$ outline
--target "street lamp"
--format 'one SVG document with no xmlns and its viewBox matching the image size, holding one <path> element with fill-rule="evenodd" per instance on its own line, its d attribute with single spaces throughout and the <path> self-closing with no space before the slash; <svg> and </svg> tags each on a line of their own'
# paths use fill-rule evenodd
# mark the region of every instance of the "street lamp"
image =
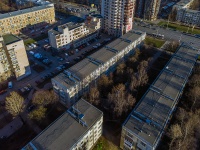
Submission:
<svg viewBox="0 0 200 150">
<path fill-rule="evenodd" d="M 179 44 L 181 42 L 182 34 L 180 35 Z"/>
</svg>

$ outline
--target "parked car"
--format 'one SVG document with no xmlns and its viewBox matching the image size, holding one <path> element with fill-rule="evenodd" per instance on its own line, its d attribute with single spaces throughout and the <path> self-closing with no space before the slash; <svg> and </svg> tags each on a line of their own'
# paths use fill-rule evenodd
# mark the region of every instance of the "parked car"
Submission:
<svg viewBox="0 0 200 150">
<path fill-rule="evenodd" d="M 36 54 L 32 51 L 30 51 L 28 52 L 32 55 Z"/>
<path fill-rule="evenodd" d="M 42 59 L 43 58 L 41 54 L 40 53 L 36 53 L 35 55 L 34 53 L 34 57 L 38 59 Z"/>
<path fill-rule="evenodd" d="M 80 51 L 77 49 L 75 49 L 76 53 L 78 53 Z"/>
<path fill-rule="evenodd" d="M 7 92 L 6 90 L 1 90 L 0 92 L 0 96 L 1 95 Z"/>
<path fill-rule="evenodd" d="M 8 87 L 10 90 L 13 86 L 13 84 L 11 80 L 9 83 L 8 81 Z"/>
<path fill-rule="evenodd" d="M 101 44 L 99 43 L 97 43 L 96 46 L 101 46 Z"/>
<path fill-rule="evenodd" d="M 97 48 L 99 47 L 95 45 L 94 47 L 93 45 L 93 48 Z"/>
</svg>

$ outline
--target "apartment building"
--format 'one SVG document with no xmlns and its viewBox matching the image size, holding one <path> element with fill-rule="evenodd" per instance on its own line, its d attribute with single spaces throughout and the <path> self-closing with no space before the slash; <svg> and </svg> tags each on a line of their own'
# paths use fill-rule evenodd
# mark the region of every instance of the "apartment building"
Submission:
<svg viewBox="0 0 200 150">
<path fill-rule="evenodd" d="M 173 9 L 176 9 L 177 11 L 176 19 L 177 21 L 185 23 L 189 25 L 200 26 L 200 11 L 196 10 L 189 9 L 191 4 L 192 4 L 193 0 L 189 1 L 191 0 L 182 0 L 179 2 L 175 5 L 174 5 Z"/>
<path fill-rule="evenodd" d="M 135 14 L 136 17 L 142 18 L 144 13 L 145 1 L 146 0 L 136 0 Z"/>
<path fill-rule="evenodd" d="M 91 16 L 87 18 L 85 23 L 74 23 L 72 22 L 68 23 L 58 26 L 58 28 L 57 30 L 53 29 L 48 31 L 48 35 L 50 44 L 53 48 L 58 49 L 65 48 L 69 49 L 71 47 L 77 47 L 85 42 L 86 42 L 96 37 L 97 37 L 98 33 L 97 31 L 100 29 L 101 25 L 101 19 L 99 18 L 93 17 Z"/>
<path fill-rule="evenodd" d="M 165 129 L 170 120 L 178 102 L 182 94 L 184 88 L 186 84 L 198 57 L 198 50 L 191 47 L 187 44 L 183 43 L 178 49 L 176 53 L 172 57 L 164 68 L 150 87 L 136 106 L 130 114 L 124 123 L 122 127 L 121 139 L 120 144 L 120 148 L 126 150 L 130 150 L 134 149 L 139 150 L 155 150 L 158 145 L 163 133 L 165 132 Z"/>
<path fill-rule="evenodd" d="M 20 31 L 21 30 L 26 30 L 30 28 L 39 26 L 43 24 L 50 24 L 54 22 L 55 22 L 55 15 L 54 8 L 53 4 L 47 4 L 49 5 L 36 6 L 31 8 L 15 11 L 9 13 L 1 14 L 0 15 L 0 35 L 10 34 L 10 33 L 14 34 L 18 34 Z"/>
<path fill-rule="evenodd" d="M 52 83 L 55 93 L 57 93 L 59 97 L 61 103 L 68 107 L 69 107 L 75 103 L 79 98 L 81 96 L 86 92 L 88 92 L 90 84 L 95 81 L 99 78 L 101 74 L 106 73 L 107 73 L 114 70 L 117 63 L 121 61 L 123 58 L 129 54 L 134 52 L 134 48 L 138 45 L 145 39 L 146 35 L 146 33 L 140 31 L 132 30 L 119 38 L 110 43 L 91 55 L 84 59 L 57 76 L 53 78 L 52 79 Z"/>
<path fill-rule="evenodd" d="M 32 149 L 37 150 L 47 150 L 45 149 L 54 150 L 77 150 L 82 149 L 87 150 L 91 149 L 100 137 L 102 134 L 103 112 L 102 112 L 92 105 L 83 99 L 81 99 L 69 109 L 44 130 L 24 147 L 22 150 L 28 150 Z"/>
<path fill-rule="evenodd" d="M 161 0 L 145 0 L 144 9 L 144 19 L 147 20 L 153 21 L 157 19 L 157 16 L 159 12 Z"/>
<path fill-rule="evenodd" d="M 135 10 L 135 0 L 127 0 L 123 1 L 119 0 L 102 0 L 101 10 L 101 14 L 103 18 L 103 26 L 104 32 L 110 35 L 112 35 L 116 37 L 119 37 L 131 30 L 132 30 L 132 26 L 133 18 Z"/>
<path fill-rule="evenodd" d="M 177 12 L 176 19 L 177 21 L 185 23 L 189 25 L 200 26 L 200 11 L 188 9 L 178 9 Z"/>
<path fill-rule="evenodd" d="M 2 37 L 0 37 L 0 77 L 0 81 L 6 80 L 9 77 L 14 75 L 18 81 L 25 77 L 31 74 L 31 70 L 29 64 L 29 63 L 26 52 L 25 47 L 23 40 L 13 35 L 9 34 L 10 35 L 5 35 Z"/>
</svg>

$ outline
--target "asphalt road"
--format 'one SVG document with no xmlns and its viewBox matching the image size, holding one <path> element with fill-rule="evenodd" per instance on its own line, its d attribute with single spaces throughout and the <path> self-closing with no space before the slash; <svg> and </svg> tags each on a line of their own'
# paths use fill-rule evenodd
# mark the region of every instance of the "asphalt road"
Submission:
<svg viewBox="0 0 200 150">
<path fill-rule="evenodd" d="M 164 35 L 164 39 L 167 40 L 173 40 L 187 43 L 196 48 L 199 48 L 200 46 L 200 39 L 198 38 L 193 37 L 188 35 L 184 35 L 183 33 L 179 31 L 175 31 L 168 28 L 169 29 L 166 29 L 159 27 L 155 25 L 150 27 L 149 26 L 144 27 L 140 25 L 137 25 L 137 23 L 134 23 L 133 26 L 134 29 L 144 31 L 150 34 L 154 33 L 159 34 L 160 34 Z"/>
</svg>

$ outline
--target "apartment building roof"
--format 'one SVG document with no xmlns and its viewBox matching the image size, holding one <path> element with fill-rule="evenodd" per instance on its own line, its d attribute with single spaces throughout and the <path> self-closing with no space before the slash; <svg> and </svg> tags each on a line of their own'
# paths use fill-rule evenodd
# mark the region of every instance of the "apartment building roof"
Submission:
<svg viewBox="0 0 200 150">
<path fill-rule="evenodd" d="M 71 22 L 58 26 L 59 27 L 64 29 L 67 28 L 70 30 L 80 27 L 84 25 L 84 23 L 80 23 Z"/>
<path fill-rule="evenodd" d="M 98 67 L 100 64 L 94 60 L 87 58 L 86 58 L 84 59 L 78 63 L 68 69 L 68 71 L 75 75 L 81 80 L 82 80 L 93 72 L 100 67 Z"/>
<path fill-rule="evenodd" d="M 57 119 L 45 129 L 30 142 L 21 150 L 36 149 L 37 149 L 44 150 L 42 149 L 55 150 L 68 150 L 70 149 L 78 143 L 92 126 L 103 116 L 103 113 L 98 109 L 83 99 L 81 99 Z"/>
<path fill-rule="evenodd" d="M 22 40 L 16 36 L 15 36 L 12 34 L 6 34 L 8 35 L 3 35 L 4 42 L 6 45 L 11 44 L 15 42 Z"/>
<path fill-rule="evenodd" d="M 144 95 L 140 101 L 124 123 L 124 127 L 136 135 L 144 142 L 153 147 L 156 146 L 168 121 L 179 98 L 182 93 L 184 87 L 192 71 L 192 69 L 197 59 L 197 55 L 198 51 L 188 46 L 183 44 L 173 56 L 165 67 L 161 72 L 153 83 Z"/>
<path fill-rule="evenodd" d="M 56 35 L 63 34 L 58 31 L 54 29 L 52 29 L 48 31 L 50 33 L 54 35 Z"/>
<path fill-rule="evenodd" d="M 145 33 L 140 31 L 132 30 L 124 35 L 118 40 L 116 40 L 112 42 L 86 58 L 76 64 L 65 71 L 65 74 L 62 73 L 52 79 L 54 80 L 61 83 L 64 86 L 68 88 L 72 87 L 73 86 L 78 82 L 84 79 L 85 78 L 97 69 L 99 68 L 99 66 L 105 63 L 116 55 L 116 53 L 117 53 L 125 48 L 133 42 L 137 40 L 142 34 L 146 34 Z"/>
<path fill-rule="evenodd" d="M 61 73 L 52 79 L 56 81 L 65 87 L 70 88 L 70 87 L 75 85 L 78 81 L 77 79 L 73 77 L 68 77 L 70 76 L 66 73 L 65 72 Z"/>
<path fill-rule="evenodd" d="M 90 57 L 100 61 L 104 63 L 108 62 L 108 61 L 116 55 L 116 53 L 107 49 L 108 48 L 104 47 L 102 48 L 98 51 L 90 55 Z"/>
<path fill-rule="evenodd" d="M 11 12 L 3 14 L 0 14 L 0 19 L 6 19 L 7 18 L 16 16 L 28 13 L 41 10 L 44 9 L 52 7 L 53 7 L 55 6 L 45 5 L 41 5 L 43 6 L 38 6 L 34 7 L 21 10 Z"/>
<path fill-rule="evenodd" d="M 133 42 L 137 40 L 142 34 L 143 33 L 139 31 L 135 31 L 133 30 L 125 34 L 119 38 L 118 38 L 114 41 L 107 45 L 107 46 L 117 50 L 120 51 L 127 47 L 128 46 Z"/>
</svg>

